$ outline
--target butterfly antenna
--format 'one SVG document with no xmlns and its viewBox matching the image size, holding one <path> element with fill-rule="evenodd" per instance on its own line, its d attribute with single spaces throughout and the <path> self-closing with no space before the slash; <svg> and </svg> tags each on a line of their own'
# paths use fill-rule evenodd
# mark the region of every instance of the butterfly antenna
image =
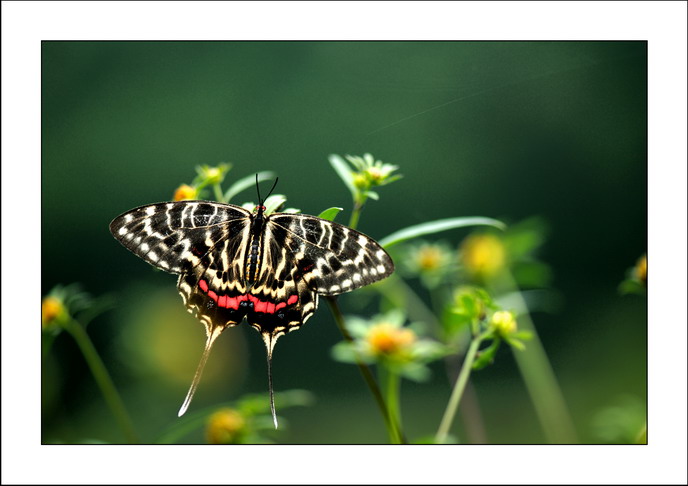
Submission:
<svg viewBox="0 0 688 486">
<path fill-rule="evenodd" d="M 220 335 L 224 328 L 220 326 L 215 326 L 208 335 L 204 350 L 200 362 L 198 366 L 191 385 L 184 401 L 178 413 L 178 417 L 181 417 L 187 410 L 191 402 L 201 378 L 202 374 L 213 344 L 217 337 Z"/>
<path fill-rule="evenodd" d="M 272 187 L 269 192 L 267 197 L 269 197 L 276 186 L 278 181 L 278 177 L 276 177 L 275 181 Z"/>
<path fill-rule="evenodd" d="M 258 195 L 258 205 L 261 206 L 263 205 L 263 200 L 262 200 L 260 195 L 258 177 L 258 173 L 256 173 L 256 187 Z"/>
<path fill-rule="evenodd" d="M 259 204 L 257 205 L 262 206 L 264 202 L 260 195 L 258 179 L 258 174 L 256 174 L 256 185 L 258 196 Z M 265 199 L 269 198 L 269 197 L 276 186 L 278 181 L 278 178 L 276 178 L 274 183 L 268 194 Z"/>
<path fill-rule="evenodd" d="M 275 409 L 274 398 L 273 382 L 272 377 L 272 351 L 276 342 L 277 338 L 269 333 L 263 333 L 263 339 L 265 343 L 267 350 L 267 360 L 268 380 L 270 400 L 270 406 L 274 425 L 276 430 L 278 427 L 278 423 Z"/>
</svg>

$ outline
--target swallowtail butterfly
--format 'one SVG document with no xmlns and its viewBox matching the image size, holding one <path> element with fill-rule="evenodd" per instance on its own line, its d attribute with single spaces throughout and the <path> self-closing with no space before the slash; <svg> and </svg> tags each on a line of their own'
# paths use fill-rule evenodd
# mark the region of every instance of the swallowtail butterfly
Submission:
<svg viewBox="0 0 688 486">
<path fill-rule="evenodd" d="M 240 324 L 244 319 L 260 333 L 267 349 L 270 402 L 274 423 L 277 428 L 272 382 L 271 363 L 274 346 L 280 336 L 301 327 L 316 310 L 319 296 L 334 296 L 373 283 L 389 276 L 395 270 L 392 260 L 382 247 L 370 237 L 343 225 L 305 214 L 275 213 L 267 215 L 259 194 L 259 203 L 252 212 L 238 206 L 201 200 L 157 203 L 135 208 L 115 218 L 110 225 L 110 231 L 121 244 L 150 264 L 166 272 L 178 274 L 178 288 L 187 309 L 204 324 L 207 336 L 204 352 L 185 400 L 179 411 L 179 417 L 187 410 L 196 389 L 213 343 L 224 329 Z"/>
</svg>

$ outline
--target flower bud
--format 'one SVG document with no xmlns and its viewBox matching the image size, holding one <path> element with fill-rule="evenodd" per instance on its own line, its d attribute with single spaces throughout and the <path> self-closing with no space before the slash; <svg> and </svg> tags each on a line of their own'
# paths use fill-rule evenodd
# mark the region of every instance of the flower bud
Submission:
<svg viewBox="0 0 688 486">
<path fill-rule="evenodd" d="M 192 200 L 198 198 L 198 193 L 197 189 L 193 187 L 186 184 L 181 184 L 175 191 L 173 199 L 175 201 L 188 200 Z"/>
<path fill-rule="evenodd" d="M 236 410 L 230 408 L 226 408 L 218 411 L 210 416 L 206 430 L 207 441 L 211 444 L 240 444 L 246 432 L 246 422 L 243 416 Z"/>
<path fill-rule="evenodd" d="M 517 323 L 515 317 L 513 313 L 508 311 L 496 311 L 492 316 L 490 322 L 490 327 L 494 329 L 497 333 L 503 336 L 511 334 L 517 331 Z"/>
<path fill-rule="evenodd" d="M 52 296 L 48 296 L 43 299 L 42 304 L 42 329 L 47 329 L 55 325 L 60 318 L 64 316 L 65 310 L 63 302 L 59 299 Z"/>
</svg>

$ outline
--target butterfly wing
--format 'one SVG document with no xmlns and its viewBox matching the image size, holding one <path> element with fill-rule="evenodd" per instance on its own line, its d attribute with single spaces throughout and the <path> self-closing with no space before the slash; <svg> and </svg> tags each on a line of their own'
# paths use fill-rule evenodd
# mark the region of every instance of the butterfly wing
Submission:
<svg viewBox="0 0 688 486">
<path fill-rule="evenodd" d="M 321 295 L 331 296 L 341 294 L 386 278 L 394 272 L 393 261 L 384 249 L 373 239 L 346 226 L 309 215 L 276 213 L 269 217 L 268 228 L 280 244 L 284 245 L 293 256 L 297 271 L 310 289 Z"/>
<path fill-rule="evenodd" d="M 207 335 L 206 346 L 186 398 L 179 412 L 180 416 L 186 411 L 197 387 L 214 341 L 226 327 L 235 326 L 241 322 L 248 309 L 245 305 L 228 306 L 230 296 L 246 294 L 243 259 L 243 250 L 250 235 L 251 212 L 237 206 L 203 201 L 180 201 L 143 206 L 127 212 L 114 219 L 110 225 L 110 231 L 125 247 L 152 265 L 167 272 L 180 274 L 178 281 L 178 289 L 188 311 L 195 315 L 205 326 Z"/>
<path fill-rule="evenodd" d="M 268 223 L 265 227 L 263 238 L 262 262 L 255 285 L 249 290 L 249 298 L 255 302 L 247 316 L 248 323 L 264 335 L 271 334 L 273 342 L 282 334 L 298 329 L 316 310 L 318 303 L 318 295 L 309 286 L 300 270 L 298 256 L 282 228 Z"/>
<path fill-rule="evenodd" d="M 181 273 L 189 271 L 201 262 L 201 258 L 209 252 L 218 242 L 218 237 L 231 237 L 240 234 L 246 225 L 251 213 L 237 206 L 203 201 L 180 201 L 154 204 L 138 207 L 115 218 L 110 225 L 110 231 L 121 244 L 148 263 L 164 271 L 172 273 Z"/>
</svg>

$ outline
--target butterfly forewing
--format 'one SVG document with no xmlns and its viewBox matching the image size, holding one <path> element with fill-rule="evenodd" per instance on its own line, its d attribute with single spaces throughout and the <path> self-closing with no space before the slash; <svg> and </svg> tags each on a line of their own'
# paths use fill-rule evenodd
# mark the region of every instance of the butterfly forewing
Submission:
<svg viewBox="0 0 688 486">
<path fill-rule="evenodd" d="M 219 242 L 220 238 L 235 238 L 244 231 L 251 213 L 240 207 L 203 201 L 184 201 L 148 205 L 133 209 L 115 218 L 110 225 L 110 230 L 114 237 L 128 249 L 152 265 L 162 270 L 173 273 L 180 273 L 188 271 L 194 266 L 200 264 L 200 258 Z"/>
<path fill-rule="evenodd" d="M 338 295 L 386 278 L 394 271 L 394 265 L 390 257 L 380 245 L 372 239 L 361 233 L 343 225 L 312 216 L 296 214 L 273 214 L 269 219 L 268 229 L 274 234 L 277 241 L 283 238 L 296 267 L 311 289 L 321 295 Z"/>
</svg>

